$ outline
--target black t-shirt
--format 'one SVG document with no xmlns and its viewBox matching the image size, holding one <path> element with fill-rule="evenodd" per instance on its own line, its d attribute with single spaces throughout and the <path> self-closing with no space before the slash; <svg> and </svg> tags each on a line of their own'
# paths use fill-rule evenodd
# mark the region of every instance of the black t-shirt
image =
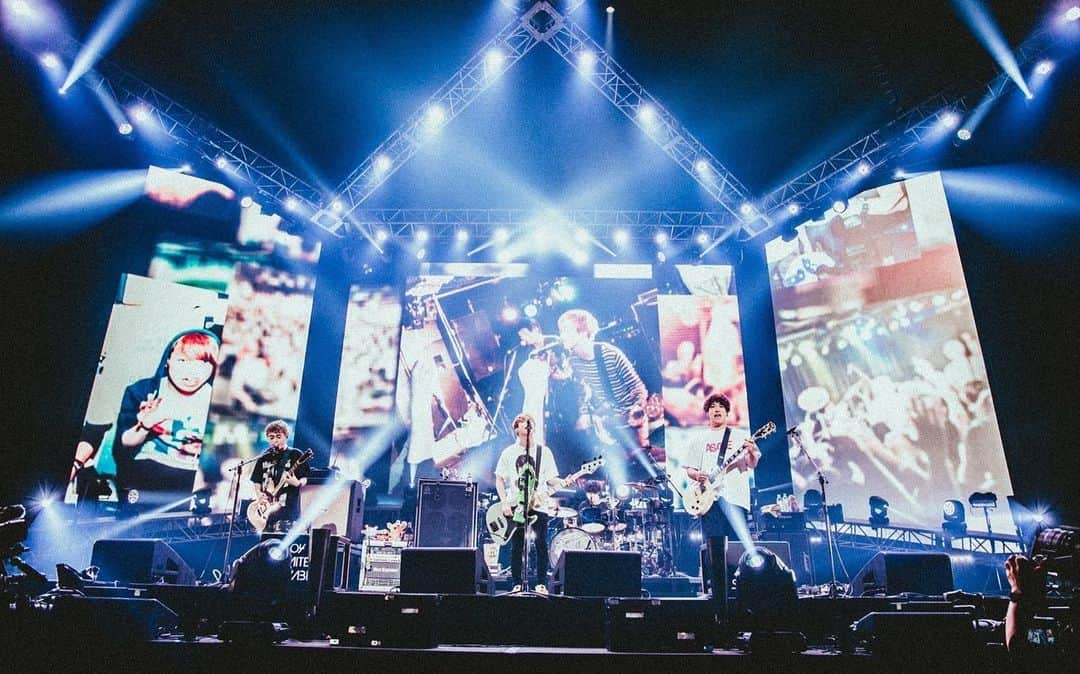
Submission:
<svg viewBox="0 0 1080 674">
<path fill-rule="evenodd" d="M 300 450 L 291 447 L 279 452 L 275 452 L 271 449 L 263 453 L 255 463 L 251 478 L 252 482 L 256 483 L 262 491 L 268 492 L 281 481 L 284 474 L 299 462 L 303 454 Z M 285 485 L 277 492 L 276 500 L 283 504 L 283 508 L 275 519 L 284 519 L 295 520 L 300 516 L 300 507 L 299 488 Z M 308 475 L 309 465 L 307 461 L 297 467 L 294 474 L 298 478 L 302 478 Z"/>
</svg>

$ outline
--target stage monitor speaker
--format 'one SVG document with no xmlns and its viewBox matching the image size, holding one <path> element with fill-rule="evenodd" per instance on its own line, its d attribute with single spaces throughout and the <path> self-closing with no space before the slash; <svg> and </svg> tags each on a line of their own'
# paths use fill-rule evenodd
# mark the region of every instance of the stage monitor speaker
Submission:
<svg viewBox="0 0 1080 674">
<path fill-rule="evenodd" d="M 417 490 L 417 508 L 415 524 L 416 537 L 414 542 L 417 547 L 443 547 L 476 548 L 476 519 L 477 497 L 476 484 L 472 482 L 435 480 L 419 480 Z"/>
<path fill-rule="evenodd" d="M 953 576 L 950 557 L 944 553 L 913 553 L 879 552 L 851 579 L 851 596 L 896 595 L 903 593 L 912 593 L 924 595 L 941 595 L 954 589 Z"/>
<path fill-rule="evenodd" d="M 161 582 L 178 585 L 195 585 L 196 579 L 194 571 L 172 547 L 160 539 L 102 539 L 93 544 L 91 565 L 99 568 L 97 581 L 152 584 Z"/>
<path fill-rule="evenodd" d="M 365 489 L 362 482 L 349 479 L 343 486 L 338 480 L 309 478 L 308 484 L 301 488 L 301 512 L 307 517 L 317 506 L 319 511 L 315 515 L 311 525 L 311 529 L 324 528 L 328 525 L 333 525 L 332 530 L 338 535 L 347 538 L 354 543 L 359 543 L 362 538 L 364 523 L 365 501 Z M 332 499 L 320 505 L 318 497 L 327 493 L 328 490 L 336 490 Z"/>
<path fill-rule="evenodd" d="M 553 589 L 555 593 L 570 596 L 616 597 L 641 597 L 641 556 L 640 552 L 580 550 L 565 550 L 559 559 L 554 574 Z"/>
<path fill-rule="evenodd" d="M 400 592 L 405 593 L 428 594 L 492 594 L 493 582 L 481 551 L 477 548 L 439 547 L 411 547 L 401 549 L 400 582 Z"/>
</svg>

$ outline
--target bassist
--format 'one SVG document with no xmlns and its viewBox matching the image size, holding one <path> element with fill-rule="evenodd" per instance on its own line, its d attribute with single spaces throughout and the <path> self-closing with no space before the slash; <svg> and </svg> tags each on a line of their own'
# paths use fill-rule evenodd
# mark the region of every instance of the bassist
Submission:
<svg viewBox="0 0 1080 674">
<path fill-rule="evenodd" d="M 264 532 L 286 532 L 300 516 L 300 487 L 307 483 L 308 464 L 302 459 L 303 454 L 300 450 L 288 446 L 289 428 L 285 421 L 275 420 L 266 425 L 264 433 L 270 446 L 256 461 L 251 478 L 258 488 L 260 501 L 275 502 L 281 506 L 269 516 Z M 281 489 L 274 495 L 271 491 L 281 482 Z"/>
<path fill-rule="evenodd" d="M 511 425 L 518 440 L 502 451 L 495 469 L 495 484 L 502 506 L 502 510 L 514 529 L 511 539 L 512 574 L 516 584 L 513 591 L 519 591 L 528 586 L 523 562 L 526 522 L 534 534 L 537 576 L 535 592 L 547 594 L 548 553 L 547 548 L 547 531 L 551 507 L 550 491 L 562 484 L 551 448 L 535 445 L 530 439 L 536 424 L 529 414 L 519 414 Z M 527 516 L 524 501 L 526 486 L 531 502 Z"/>
<path fill-rule="evenodd" d="M 735 463 L 732 470 L 719 478 L 723 481 L 723 494 L 714 505 L 701 516 L 703 537 L 707 539 L 722 538 L 739 538 L 739 531 L 746 532 L 745 522 L 750 508 L 750 471 L 757 466 L 761 453 L 756 444 L 742 430 L 728 427 L 727 423 L 731 404 L 727 397 L 721 394 L 714 394 L 705 399 L 704 408 L 710 425 L 697 436 L 696 446 L 689 448 L 686 470 L 690 480 L 704 484 L 708 481 L 710 473 L 723 462 L 724 456 L 746 445 L 746 454 Z"/>
</svg>

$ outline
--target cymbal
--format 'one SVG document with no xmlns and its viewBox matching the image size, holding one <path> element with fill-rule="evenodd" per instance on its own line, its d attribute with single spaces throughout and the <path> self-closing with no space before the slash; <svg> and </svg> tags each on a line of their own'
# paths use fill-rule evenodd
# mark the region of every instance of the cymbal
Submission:
<svg viewBox="0 0 1080 674">
<path fill-rule="evenodd" d="M 657 490 L 657 485 L 644 482 L 626 482 L 625 486 L 641 490 Z"/>
<path fill-rule="evenodd" d="M 568 507 L 559 507 L 555 513 L 554 517 L 559 518 L 566 518 L 575 517 L 579 514 L 575 509 Z"/>
</svg>

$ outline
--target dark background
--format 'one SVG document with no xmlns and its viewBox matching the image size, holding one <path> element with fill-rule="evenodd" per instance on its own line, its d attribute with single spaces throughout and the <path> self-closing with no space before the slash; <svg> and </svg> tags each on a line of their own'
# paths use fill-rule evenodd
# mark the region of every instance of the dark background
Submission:
<svg viewBox="0 0 1080 674">
<path fill-rule="evenodd" d="M 757 195 L 777 186 L 944 87 L 988 82 L 997 71 L 992 59 L 946 3 L 786 2 L 637 2 L 615 3 L 613 56 Z M 498 2 L 329 2 L 318 5 L 252 2 L 155 3 L 108 57 L 304 178 L 335 185 L 454 72 L 509 18 Z M 417 155 L 370 199 L 372 206 L 453 207 L 527 207 L 550 204 L 568 207 L 706 210 L 709 197 L 598 94 L 578 95 L 576 75 L 542 44 L 444 130 L 441 140 Z M 4 312 L 0 416 L 6 448 L 0 479 L 0 502 L 15 501 L 66 478 L 119 274 L 144 272 L 160 232 L 180 227 L 209 238 L 228 238 L 228 229 L 215 220 L 179 219 L 156 207 L 139 203 L 110 218 L 60 230 L 2 231 L 0 298 Z M 1076 424 L 1080 290 L 1076 210 L 1055 214 L 994 204 L 954 211 L 959 242 L 1015 489 L 1023 501 L 1046 503 L 1074 525 L 1080 521 Z M 142 167 L 159 159 L 136 140 L 120 138 L 93 104 L 78 114 L 42 85 L 38 66 L 6 41 L 0 44 L 0 128 L 3 132 L 0 196 L 43 176 L 72 171 Z M 1029 118 L 1015 115 L 1015 90 L 1005 96 L 972 141 L 916 168 L 925 170 L 1025 164 L 1055 172 L 1075 186 L 1065 200 L 1076 200 L 1078 116 L 1076 41 Z M 1019 44 L 1057 4 L 1001 2 L 988 2 L 1010 45 Z M 108 2 L 68 3 L 75 34 L 82 37 Z M 591 3 L 575 17 L 603 44 L 604 3 Z M 748 344 L 747 356 L 768 379 L 769 349 Z M 753 261 L 761 254 L 753 247 L 728 253 Z M 748 334 L 770 346 L 770 325 Z M 750 301 L 744 317 L 768 315 Z M 891 182 L 892 175 L 873 175 L 867 184 Z M 212 178 L 213 168 L 203 165 L 195 172 Z M 1009 245 L 993 233 L 1010 229 Z"/>
</svg>

